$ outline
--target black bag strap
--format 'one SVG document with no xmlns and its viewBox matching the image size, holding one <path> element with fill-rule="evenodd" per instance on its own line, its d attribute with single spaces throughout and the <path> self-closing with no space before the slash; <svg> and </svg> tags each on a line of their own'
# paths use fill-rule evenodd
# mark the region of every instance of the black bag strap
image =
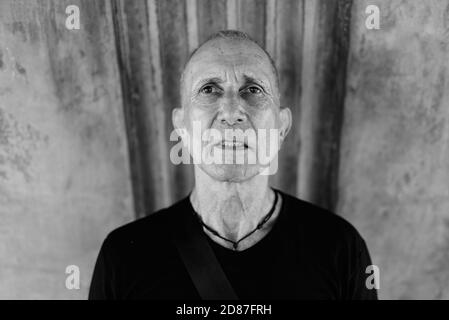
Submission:
<svg viewBox="0 0 449 320">
<path fill-rule="evenodd" d="M 202 230 L 200 224 L 195 219 L 193 212 L 184 212 L 179 213 L 179 220 L 175 225 L 177 226 L 173 229 L 173 239 L 182 260 L 198 292 L 203 300 L 239 300 L 233 289 L 212 249 L 207 241 L 206 236 Z"/>
</svg>

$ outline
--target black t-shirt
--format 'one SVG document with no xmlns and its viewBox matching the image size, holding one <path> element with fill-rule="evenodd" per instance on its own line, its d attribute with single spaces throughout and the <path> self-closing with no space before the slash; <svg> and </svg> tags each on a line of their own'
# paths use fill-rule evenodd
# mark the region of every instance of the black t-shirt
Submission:
<svg viewBox="0 0 449 320">
<path fill-rule="evenodd" d="M 243 251 L 238 252 L 223 247 L 207 237 L 208 241 L 238 297 L 242 299 L 377 299 L 376 289 L 367 289 L 366 282 L 369 274 L 365 272 L 371 261 L 365 242 L 353 226 L 341 217 L 311 204 L 278 191 L 283 199 L 280 213 L 271 231 L 255 245 Z M 196 219 L 188 197 L 170 207 L 162 210 L 147 217 L 134 221 L 111 232 L 103 243 L 96 264 L 90 288 L 89 299 L 179 299 L 196 300 L 200 297 L 180 257 L 171 237 L 171 230 L 179 219 L 180 214 L 187 215 L 192 219 Z"/>
</svg>

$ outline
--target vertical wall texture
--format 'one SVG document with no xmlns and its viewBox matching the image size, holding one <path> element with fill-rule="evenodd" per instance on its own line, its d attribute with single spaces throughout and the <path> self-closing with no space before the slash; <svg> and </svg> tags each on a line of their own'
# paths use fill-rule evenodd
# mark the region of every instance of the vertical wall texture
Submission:
<svg viewBox="0 0 449 320">
<path fill-rule="evenodd" d="M 129 176 L 128 153 L 122 108 L 122 101 L 113 30 L 111 8 L 108 1 L 61 1 L 57 0 L 33 1 L 1 0 L 0 6 L 0 298 L 39 299 L 61 299 L 86 298 L 94 263 L 101 243 L 108 231 L 134 218 L 133 206 Z M 79 5 L 81 12 L 82 29 L 70 31 L 65 28 L 65 8 L 70 4 Z M 66 290 L 66 265 L 80 266 L 81 290 Z"/>
<path fill-rule="evenodd" d="M 449 1 L 388 1 L 354 1 L 352 25 L 359 26 L 351 29 L 351 40 L 340 164 L 339 193 L 339 212 L 355 224 L 366 239 L 376 264 L 380 267 L 381 283 L 380 297 L 398 299 L 420 298 L 431 299 L 449 299 L 449 88 Z M 376 4 L 381 11 L 380 30 L 368 30 L 363 27 L 366 17 L 364 10 L 368 4 Z"/>
<path fill-rule="evenodd" d="M 338 179 L 338 169 L 340 146 L 340 136 L 343 117 L 343 111 L 349 38 L 350 16 L 352 0 L 327 1 L 305 0 L 303 56 L 302 61 L 303 65 L 302 76 L 303 91 L 301 95 L 301 121 L 295 124 L 300 136 L 301 146 L 297 162 L 299 167 L 298 182 L 298 193 L 303 199 L 335 211 L 338 195 L 337 185 Z"/>
<path fill-rule="evenodd" d="M 169 159 L 169 150 L 177 142 L 168 142 L 172 130 L 171 113 L 174 107 L 180 107 L 179 86 L 180 75 L 190 53 L 213 33 L 225 29 L 238 29 L 246 32 L 271 54 L 278 68 L 280 77 L 281 105 L 291 109 L 293 114 L 293 127 L 280 153 L 278 174 L 272 177 L 273 185 L 292 194 L 298 194 L 313 202 L 329 208 L 334 208 L 336 201 L 336 176 L 338 165 L 338 151 L 344 95 L 351 1 L 347 0 L 326 1 L 302 0 L 213 0 L 157 0 L 135 1 L 113 0 L 115 29 L 118 44 L 119 62 L 122 72 L 122 84 L 130 147 L 135 201 L 138 216 L 143 216 L 168 205 L 186 196 L 193 186 L 193 171 L 191 165 L 173 165 Z M 306 97 L 305 119 L 301 120 L 302 86 L 304 80 L 308 86 L 309 92 Z M 312 25 L 308 30 L 308 34 L 304 34 L 304 23 Z M 299 156 L 303 145 L 305 151 L 304 162 Z M 312 14 L 304 11 L 306 6 L 312 8 Z M 305 65 L 307 71 L 304 76 L 301 71 Z"/>
</svg>

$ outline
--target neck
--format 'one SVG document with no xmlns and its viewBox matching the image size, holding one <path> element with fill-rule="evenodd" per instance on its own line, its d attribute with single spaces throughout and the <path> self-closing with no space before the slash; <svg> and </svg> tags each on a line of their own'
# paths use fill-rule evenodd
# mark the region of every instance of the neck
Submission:
<svg viewBox="0 0 449 320">
<path fill-rule="evenodd" d="M 195 210 L 200 216 L 203 222 L 215 230 L 221 235 L 232 241 L 236 241 L 240 239 L 255 228 L 271 209 L 274 199 L 274 193 L 268 184 L 268 176 L 258 175 L 242 182 L 234 182 L 218 181 L 212 178 L 200 169 L 196 167 L 195 172 L 195 187 L 191 195 L 191 201 Z"/>
</svg>

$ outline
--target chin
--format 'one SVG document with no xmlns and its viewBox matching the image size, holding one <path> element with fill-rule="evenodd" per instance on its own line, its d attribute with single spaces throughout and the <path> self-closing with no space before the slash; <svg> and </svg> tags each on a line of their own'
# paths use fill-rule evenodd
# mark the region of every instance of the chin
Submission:
<svg viewBox="0 0 449 320">
<path fill-rule="evenodd" d="M 229 182 L 242 182 L 251 179 L 259 173 L 259 168 L 257 165 L 239 164 L 221 164 L 219 165 L 213 164 L 211 165 L 201 165 L 200 168 L 207 174 L 212 178 L 218 181 Z"/>
</svg>

